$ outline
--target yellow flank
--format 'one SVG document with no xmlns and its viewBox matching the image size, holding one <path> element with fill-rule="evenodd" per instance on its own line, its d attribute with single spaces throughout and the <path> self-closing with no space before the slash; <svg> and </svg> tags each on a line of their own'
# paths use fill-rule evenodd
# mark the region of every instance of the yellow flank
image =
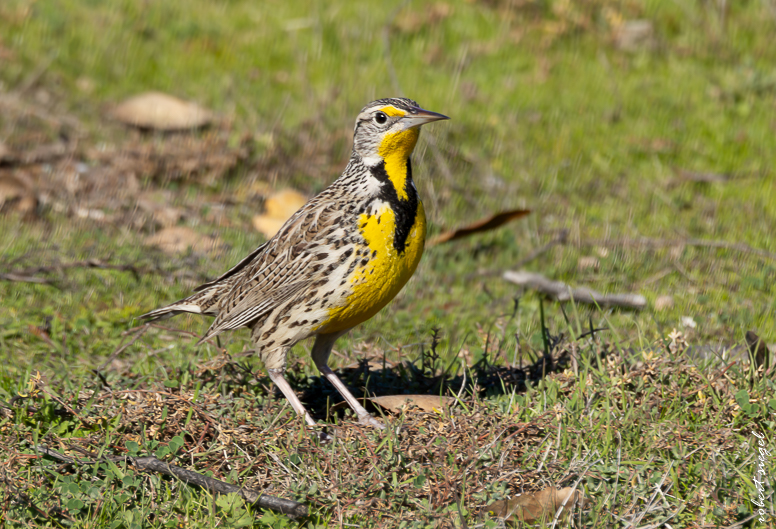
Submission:
<svg viewBox="0 0 776 529">
<path fill-rule="evenodd" d="M 419 127 L 414 127 L 400 132 L 386 134 L 381 143 L 378 150 L 378 154 L 382 157 L 385 163 L 385 169 L 388 176 L 396 190 L 398 198 L 402 200 L 408 200 L 408 195 L 405 188 L 407 181 L 407 161 L 412 153 L 419 136 Z"/>
<path fill-rule="evenodd" d="M 350 279 L 353 291 L 347 299 L 346 304 L 329 311 L 329 318 L 316 329 L 327 333 L 346 330 L 368 320 L 392 300 L 414 273 L 422 255 L 425 241 L 426 221 L 423 207 L 419 200 L 416 219 L 411 229 L 404 252 L 399 254 L 393 246 L 395 231 L 395 215 L 389 205 L 385 204 L 377 215 L 361 215 L 359 225 L 370 250 L 369 261 L 364 267 L 356 267 L 354 274 Z"/>
</svg>

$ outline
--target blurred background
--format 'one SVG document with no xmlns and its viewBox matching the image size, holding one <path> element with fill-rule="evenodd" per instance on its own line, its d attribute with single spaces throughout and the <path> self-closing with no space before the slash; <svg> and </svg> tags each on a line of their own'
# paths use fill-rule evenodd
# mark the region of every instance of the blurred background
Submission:
<svg viewBox="0 0 776 529">
<path fill-rule="evenodd" d="M 773 461 L 756 460 L 776 408 L 766 345 L 776 343 L 776 185 L 776 0 L 462 0 L 397 2 L 206 0 L 0 0 L 0 495 L 0 519 L 20 527 L 295 527 L 350 526 L 399 527 L 504 526 L 478 516 L 509 517 L 536 493 L 574 487 L 593 503 L 577 527 L 734 527 L 753 522 L 755 497 L 773 512 L 772 491 L 757 490 L 754 476 L 774 475 Z M 407 393 L 422 394 L 429 408 L 404 410 L 378 403 L 390 428 L 384 432 L 359 428 L 312 364 L 307 341 L 294 347 L 286 375 L 303 402 L 338 440 L 323 447 L 274 391 L 244 329 L 196 347 L 210 321 L 187 315 L 146 327 L 136 316 L 190 294 L 193 287 L 221 274 L 273 234 L 294 210 L 337 178 L 349 159 L 355 117 L 366 103 L 388 96 L 406 96 L 453 119 L 423 127 L 412 170 L 429 219 L 429 241 L 418 271 L 391 305 L 336 343 L 330 362 L 357 397 L 379 395 L 403 403 Z M 132 468 L 125 456 L 147 455 L 236 484 L 309 504 L 311 517 L 296 522 Z M 541 286 L 587 289 L 629 300 L 628 307 L 561 302 L 536 290 Z M 439 394 L 457 404 L 439 413 Z"/>
<path fill-rule="evenodd" d="M 776 161 L 776 3 L 772 0 L 479 0 L 434 2 L 336 2 L 4 0 L 0 6 L 0 256 L 0 316 L 5 354 L 24 349 L 26 363 L 40 352 L 29 327 L 105 335 L 76 349 L 86 356 L 107 354 L 109 338 L 133 325 L 132 317 L 187 294 L 194 285 L 228 268 L 272 233 L 256 216 L 282 215 L 335 180 L 349 159 L 354 118 L 374 98 L 403 95 L 453 119 L 425 129 L 415 156 L 415 178 L 430 218 L 430 237 L 505 210 L 530 209 L 532 214 L 498 229 L 428 248 L 417 274 L 393 304 L 343 342 L 343 350 L 361 342 L 395 349 L 427 340 L 435 327 L 451 351 L 478 356 L 483 330 L 495 324 L 536 346 L 542 345 L 538 295 L 501 279 L 503 271 L 521 268 L 597 292 L 643 294 L 648 304 L 640 311 L 547 304 L 545 317 L 551 333 L 572 335 L 592 326 L 609 328 L 611 338 L 630 343 L 655 340 L 677 328 L 693 343 L 740 343 L 746 330 L 756 330 L 766 342 L 776 340 L 774 281 L 776 277 L 776 189 L 773 182 Z M 202 333 L 207 321 L 180 317 L 179 326 Z M 130 99 L 151 90 L 179 99 L 168 101 Z M 248 348 L 247 334 L 237 334 L 229 347 Z M 275 193 L 292 189 L 289 205 Z"/>
</svg>

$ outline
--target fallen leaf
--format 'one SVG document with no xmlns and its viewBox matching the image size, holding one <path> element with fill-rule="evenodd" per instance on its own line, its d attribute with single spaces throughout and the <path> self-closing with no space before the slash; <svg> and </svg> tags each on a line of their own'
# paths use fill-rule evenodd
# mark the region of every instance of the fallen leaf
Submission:
<svg viewBox="0 0 776 529">
<path fill-rule="evenodd" d="M 183 130 L 202 127 L 212 122 L 213 116 L 212 112 L 194 103 L 182 100 L 160 92 L 147 92 L 128 99 L 117 106 L 112 113 L 113 117 L 126 124 L 137 127 L 167 131 Z"/>
<path fill-rule="evenodd" d="M 266 214 L 271 217 L 284 220 L 290 218 L 300 208 L 307 202 L 307 198 L 299 192 L 292 190 L 282 190 L 268 198 L 265 203 Z"/>
<path fill-rule="evenodd" d="M 145 244 L 151 246 L 156 246 L 166 253 L 171 254 L 177 254 L 184 253 L 190 248 L 197 253 L 206 253 L 212 251 L 217 245 L 217 240 L 212 237 L 200 234 L 190 228 L 183 226 L 165 228 L 153 235 L 149 236 L 145 239 Z"/>
<path fill-rule="evenodd" d="M 282 190 L 269 197 L 265 202 L 265 214 L 255 216 L 252 220 L 255 229 L 263 234 L 268 238 L 273 236 L 293 214 L 307 202 L 307 198 L 299 192 L 292 190 Z"/>
<path fill-rule="evenodd" d="M 522 494 L 512 499 L 496 501 L 484 508 L 483 512 L 495 517 L 503 518 L 512 523 L 523 522 L 532 522 L 544 519 L 548 521 L 554 519 L 556 513 L 563 503 L 566 502 L 561 517 L 566 516 L 577 506 L 584 508 L 591 502 L 586 499 L 581 492 L 570 487 L 559 489 L 549 487 L 535 493 Z"/>
<path fill-rule="evenodd" d="M 428 247 L 472 235 L 478 233 L 495 229 L 506 223 L 524 216 L 530 213 L 530 210 L 508 210 L 486 217 L 466 226 L 457 228 L 440 234 L 426 242 L 426 246 Z"/>
<path fill-rule="evenodd" d="M 387 396 L 375 397 L 368 399 L 372 402 L 391 411 L 399 413 L 406 405 L 410 404 L 414 405 L 427 412 L 440 411 L 444 408 L 452 405 L 456 400 L 452 397 L 429 395 L 391 395 Z"/>
<path fill-rule="evenodd" d="M 34 210 L 37 206 L 37 198 L 33 190 L 31 182 L 22 174 L 13 174 L 9 172 L 0 172 L 0 209 L 7 208 L 22 213 L 28 213 Z"/>
</svg>

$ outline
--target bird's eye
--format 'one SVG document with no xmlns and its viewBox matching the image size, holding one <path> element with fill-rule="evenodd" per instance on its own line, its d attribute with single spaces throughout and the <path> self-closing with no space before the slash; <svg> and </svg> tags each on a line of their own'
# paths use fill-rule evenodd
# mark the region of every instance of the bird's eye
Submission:
<svg viewBox="0 0 776 529">
<path fill-rule="evenodd" d="M 388 121 L 388 117 L 385 113 L 381 112 L 377 112 L 375 115 L 374 119 L 376 123 L 380 124 L 384 124 Z"/>
</svg>

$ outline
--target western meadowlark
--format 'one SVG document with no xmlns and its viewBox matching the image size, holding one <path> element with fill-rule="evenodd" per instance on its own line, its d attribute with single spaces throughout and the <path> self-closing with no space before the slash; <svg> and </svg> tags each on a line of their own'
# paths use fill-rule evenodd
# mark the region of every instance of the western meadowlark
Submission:
<svg viewBox="0 0 776 529">
<path fill-rule="evenodd" d="M 410 158 L 419 136 L 419 126 L 449 117 L 424 110 L 413 100 L 402 98 L 378 99 L 364 107 L 356 119 L 353 148 L 349 163 L 340 177 L 296 212 L 274 236 L 217 279 L 201 285 L 192 296 L 144 315 L 148 320 L 167 317 L 183 312 L 215 316 L 215 320 L 199 343 L 229 329 L 248 327 L 271 379 L 284 394 L 294 409 L 311 425 L 316 425 L 284 377 L 287 352 L 300 340 L 315 335 L 312 357 L 318 369 L 335 387 L 356 413 L 360 423 L 385 428 L 366 411 L 327 364 L 333 343 L 353 327 L 369 319 L 395 297 L 415 271 L 424 249 L 426 223 L 424 210 L 412 178 Z"/>
</svg>

